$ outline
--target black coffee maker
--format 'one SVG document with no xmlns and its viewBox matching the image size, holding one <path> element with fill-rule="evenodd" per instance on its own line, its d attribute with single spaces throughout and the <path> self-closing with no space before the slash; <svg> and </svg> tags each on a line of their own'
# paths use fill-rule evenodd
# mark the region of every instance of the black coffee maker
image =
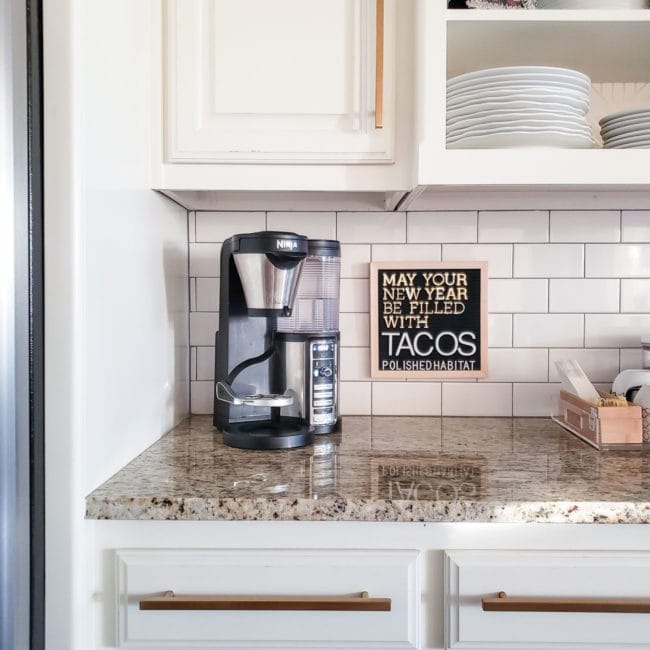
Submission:
<svg viewBox="0 0 650 650">
<path fill-rule="evenodd" d="M 308 238 L 295 233 L 267 231 L 235 235 L 224 242 L 221 251 L 220 304 L 219 331 L 216 335 L 214 412 L 213 423 L 222 431 L 224 444 L 245 449 L 278 449 L 302 446 L 312 442 L 313 434 L 305 417 L 286 415 L 286 407 L 294 403 L 295 391 L 287 390 L 286 367 L 276 339 L 278 318 L 291 315 L 302 267 L 308 251 Z"/>
</svg>

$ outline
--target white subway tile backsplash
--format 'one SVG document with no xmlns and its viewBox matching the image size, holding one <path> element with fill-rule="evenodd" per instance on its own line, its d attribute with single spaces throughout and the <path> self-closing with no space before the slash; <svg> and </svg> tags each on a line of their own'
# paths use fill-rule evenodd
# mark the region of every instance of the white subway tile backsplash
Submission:
<svg viewBox="0 0 650 650">
<path fill-rule="evenodd" d="M 574 242 L 578 243 L 591 242 L 619 242 L 621 237 L 620 227 L 621 219 L 619 211 L 611 210 L 591 210 L 579 211 L 551 211 L 550 218 L 550 242 Z"/>
<path fill-rule="evenodd" d="M 267 212 L 267 230 L 286 231 L 298 233 L 312 239 L 336 239 L 336 212 Z"/>
<path fill-rule="evenodd" d="M 549 417 L 552 412 L 554 402 L 559 394 L 560 384 L 544 383 L 515 383 L 513 387 L 513 415 L 517 417 Z"/>
<path fill-rule="evenodd" d="M 514 249 L 514 277 L 534 277 L 553 278 L 582 277 L 584 273 L 584 247 L 579 244 L 515 244 Z"/>
<path fill-rule="evenodd" d="M 641 312 L 650 313 L 650 279 L 625 279 L 621 281 L 621 312 Z"/>
<path fill-rule="evenodd" d="M 512 333 L 513 329 L 512 324 L 512 314 L 488 314 L 488 344 L 490 348 L 507 348 L 512 347 L 513 338 Z"/>
<path fill-rule="evenodd" d="M 491 313 L 538 312 L 548 312 L 548 280 L 544 279 L 490 279 L 488 285 L 488 308 Z"/>
<path fill-rule="evenodd" d="M 340 387 L 340 414 L 344 416 L 347 415 L 370 415 L 372 402 L 371 393 L 371 388 L 372 384 L 369 382 L 341 382 Z"/>
<path fill-rule="evenodd" d="M 428 261 L 441 261 L 441 246 L 438 244 L 373 244 L 371 253 L 372 261 L 407 261 L 411 262 Z"/>
<path fill-rule="evenodd" d="M 233 234 L 260 231 L 265 230 L 266 222 L 266 214 L 262 212 L 196 212 L 196 242 L 222 242 Z"/>
<path fill-rule="evenodd" d="M 218 278 L 208 278 L 196 277 L 196 311 L 218 311 L 219 307 L 219 300 L 220 290 Z"/>
<path fill-rule="evenodd" d="M 548 350 L 543 348 L 534 348 L 530 349 L 524 348 L 497 348 L 488 350 L 488 377 L 478 381 L 485 382 L 505 382 L 503 381 L 537 382 L 548 381 Z"/>
<path fill-rule="evenodd" d="M 439 416 L 441 412 L 441 384 L 430 382 L 408 382 L 372 382 L 372 407 L 373 415 L 400 415 L 423 416 Z"/>
<path fill-rule="evenodd" d="M 213 346 L 215 339 L 215 333 L 218 329 L 218 323 L 219 317 L 218 313 L 212 312 L 190 312 L 190 346 Z"/>
<path fill-rule="evenodd" d="M 631 369 L 638 369 L 643 367 L 643 354 L 641 348 L 624 349 L 620 349 L 620 370 Z"/>
<path fill-rule="evenodd" d="M 650 277 L 650 244 L 586 244 L 586 277 L 595 277 L 624 278 L 631 277 Z"/>
<path fill-rule="evenodd" d="M 212 414 L 213 410 L 213 397 L 214 385 L 212 381 L 192 381 L 190 384 L 190 409 L 192 414 Z"/>
<path fill-rule="evenodd" d="M 619 312 L 619 281 L 614 279 L 608 280 L 584 279 L 550 279 L 550 295 L 549 312 L 575 313 L 588 312 Z"/>
<path fill-rule="evenodd" d="M 550 211 L 441 211 L 400 213 L 268 212 L 188 212 L 188 231 L 190 266 L 190 372 L 191 406 L 194 413 L 211 413 L 214 369 L 214 335 L 218 327 L 220 242 L 235 233 L 269 229 L 297 231 L 312 238 L 341 239 L 341 414 L 346 415 L 484 415 L 547 416 L 559 387 L 555 360 L 575 357 L 593 382 L 608 387 L 620 369 L 641 367 L 640 336 L 650 332 L 650 210 L 562 210 Z M 370 261 L 488 261 L 488 374 L 486 379 L 435 381 L 421 379 L 373 381 L 370 377 L 368 265 Z"/>
<path fill-rule="evenodd" d="M 221 243 L 194 243 L 189 245 L 189 275 L 192 277 L 216 277 L 220 276 L 220 257 Z"/>
<path fill-rule="evenodd" d="M 406 214 L 395 212 L 339 212 L 337 216 L 337 229 L 338 239 L 343 243 L 406 243 Z"/>
<path fill-rule="evenodd" d="M 342 279 L 340 283 L 341 288 L 340 301 L 340 312 L 369 312 L 369 280 L 363 279 Z"/>
<path fill-rule="evenodd" d="M 369 347 L 369 313 L 341 313 L 340 316 L 341 347 Z"/>
<path fill-rule="evenodd" d="M 365 278 L 369 277 L 369 264 L 371 257 L 371 246 L 368 244 L 341 244 L 341 278 Z"/>
<path fill-rule="evenodd" d="M 215 347 L 197 347 L 192 349 L 196 351 L 196 380 L 214 380 Z"/>
<path fill-rule="evenodd" d="M 443 244 L 442 249 L 442 259 L 445 261 L 486 261 L 488 265 L 488 277 L 493 278 L 503 278 L 512 277 L 513 247 L 509 244 Z"/>
<path fill-rule="evenodd" d="M 478 242 L 512 243 L 521 242 L 547 242 L 549 238 L 549 211 L 481 211 L 479 215 L 478 227 L 479 235 Z"/>
<path fill-rule="evenodd" d="M 515 347 L 579 347 L 583 346 L 584 330 L 584 314 L 515 314 L 513 325 L 513 343 Z"/>
<path fill-rule="evenodd" d="M 594 348 L 603 347 L 627 347 L 634 348 L 640 345 L 641 336 L 650 332 L 650 314 L 585 314 L 585 346 Z"/>
<path fill-rule="evenodd" d="M 612 382 L 619 370 L 619 349 L 550 349 L 549 354 L 549 382 L 560 382 L 561 379 L 556 366 L 557 361 L 572 359 L 578 362 L 591 382 Z"/>
<path fill-rule="evenodd" d="M 650 210 L 638 210 L 634 211 L 622 211 L 622 242 L 650 242 Z"/>
<path fill-rule="evenodd" d="M 369 348 L 352 348 L 342 347 L 340 350 L 340 379 L 343 381 L 370 381 L 370 352 Z"/>
<path fill-rule="evenodd" d="M 512 385 L 508 383 L 442 383 L 442 416 L 512 416 Z"/>
<path fill-rule="evenodd" d="M 409 212 L 407 216 L 407 241 L 411 243 L 438 242 L 442 243 L 459 242 L 477 242 L 478 221 L 477 212 L 473 211 L 453 211 L 451 212 Z"/>
</svg>

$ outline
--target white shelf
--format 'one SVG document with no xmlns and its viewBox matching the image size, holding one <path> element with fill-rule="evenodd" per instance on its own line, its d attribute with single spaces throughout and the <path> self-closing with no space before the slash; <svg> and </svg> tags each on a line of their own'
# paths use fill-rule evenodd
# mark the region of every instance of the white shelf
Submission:
<svg viewBox="0 0 650 650">
<path fill-rule="evenodd" d="M 605 22 L 650 22 L 650 9 L 640 10 L 446 10 L 446 22 L 471 22 L 475 21 L 488 22 Z"/>
<path fill-rule="evenodd" d="M 616 187 L 624 186 L 630 188 L 650 185 L 649 150 L 580 150 L 547 148 L 541 149 L 444 150 L 440 153 L 431 152 L 430 157 L 422 149 L 419 183 L 425 185 L 465 186 L 469 184 L 532 187 L 542 184 L 556 187 L 579 188 L 591 186 Z M 444 159 L 444 165 L 439 164 Z"/>
</svg>

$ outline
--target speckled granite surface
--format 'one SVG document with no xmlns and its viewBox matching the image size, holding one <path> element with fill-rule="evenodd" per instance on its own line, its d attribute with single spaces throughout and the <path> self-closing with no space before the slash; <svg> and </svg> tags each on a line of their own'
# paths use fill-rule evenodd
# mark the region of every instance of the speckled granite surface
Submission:
<svg viewBox="0 0 650 650">
<path fill-rule="evenodd" d="M 88 519 L 376 521 L 619 523 L 650 523 L 650 451 L 621 451 L 600 453 L 570 435 L 549 419 L 501 418 L 345 417 L 341 435 L 317 437 L 314 446 L 292 450 L 269 452 L 237 450 L 225 447 L 209 416 L 193 416 L 171 431 L 86 498 Z"/>
</svg>

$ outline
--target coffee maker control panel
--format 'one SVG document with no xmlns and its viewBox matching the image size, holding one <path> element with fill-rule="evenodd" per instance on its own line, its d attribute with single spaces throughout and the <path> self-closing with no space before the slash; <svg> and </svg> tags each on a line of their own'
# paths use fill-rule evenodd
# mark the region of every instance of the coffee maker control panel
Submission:
<svg viewBox="0 0 650 650">
<path fill-rule="evenodd" d="M 337 384 L 336 379 L 337 371 L 338 345 L 334 339 L 310 340 L 309 361 L 311 372 L 311 376 L 309 396 L 309 420 L 311 425 L 316 426 L 331 425 L 337 422 Z"/>
</svg>

